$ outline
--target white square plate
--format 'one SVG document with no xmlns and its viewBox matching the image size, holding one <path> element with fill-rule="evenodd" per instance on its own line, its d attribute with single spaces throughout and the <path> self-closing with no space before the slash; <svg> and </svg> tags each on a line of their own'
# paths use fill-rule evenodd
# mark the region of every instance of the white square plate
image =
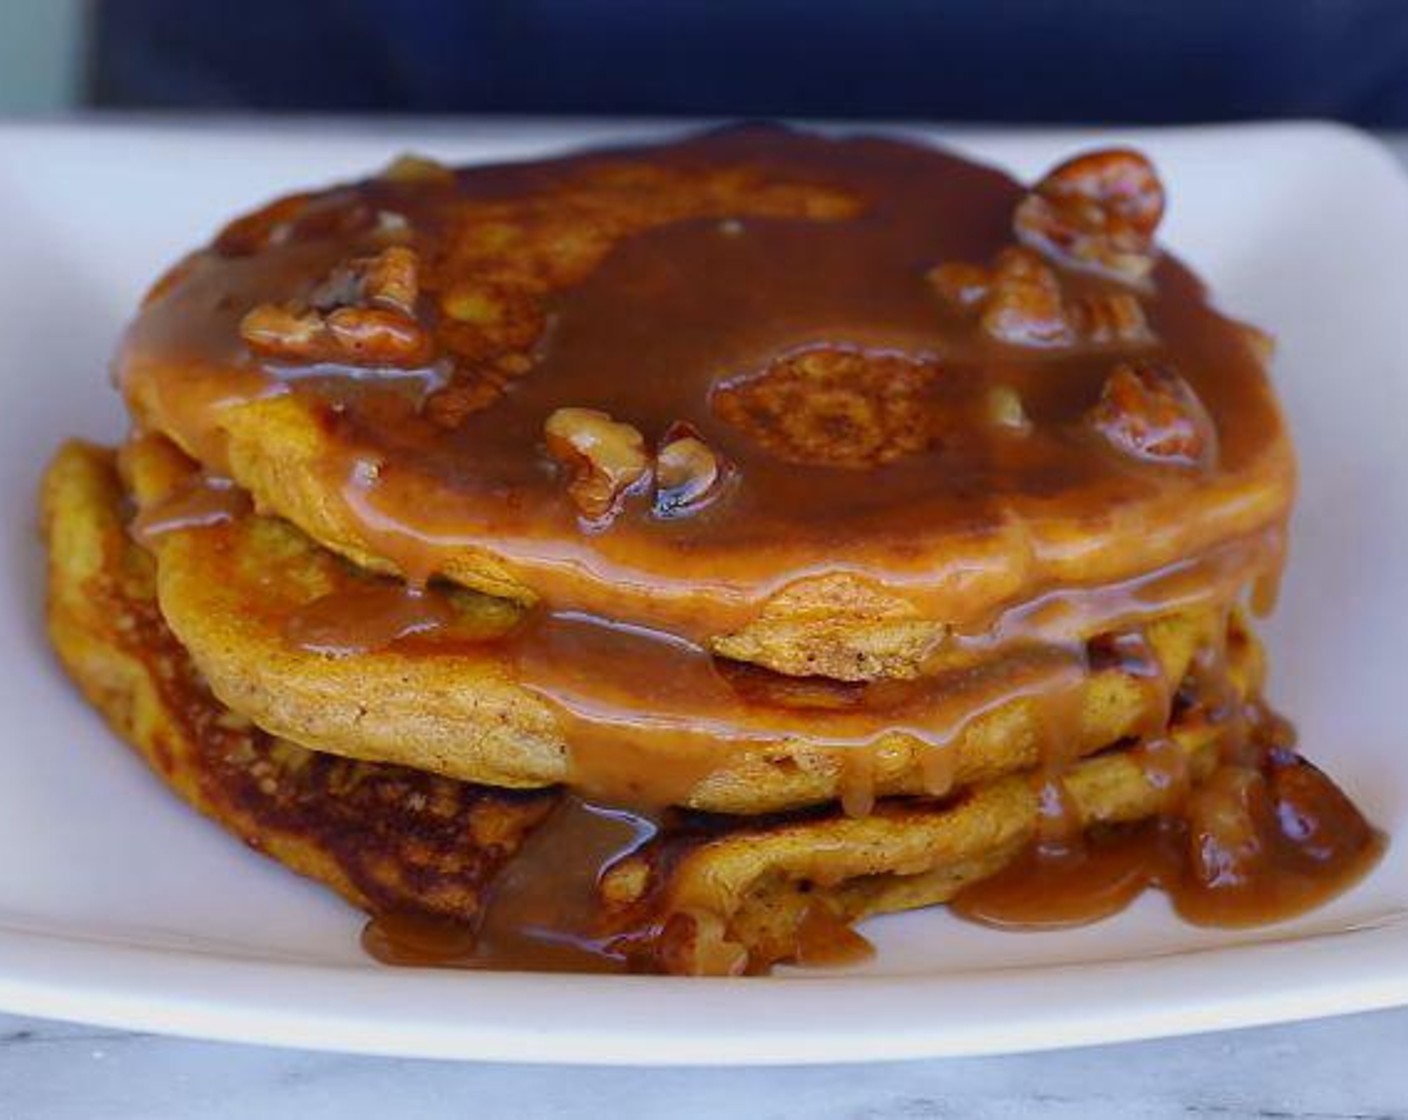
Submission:
<svg viewBox="0 0 1408 1120">
<path fill-rule="evenodd" d="M 386 970 L 358 951 L 359 917 L 326 892 L 249 853 L 172 797 L 77 698 L 52 660 L 41 630 L 41 562 L 33 531 L 35 481 L 60 438 L 73 433 L 112 442 L 124 429 L 104 363 L 146 283 L 231 214 L 291 187 L 359 174 L 410 148 L 453 161 L 492 160 L 662 130 L 660 125 L 477 122 L 369 130 L 340 126 L 193 127 L 141 124 L 3 127 L 0 151 L 0 510 L 9 529 L 0 564 L 0 1008 L 13 1011 L 230 1039 L 410 1055 L 617 1063 L 787 1062 L 873 1059 L 1041 1048 L 1260 1023 L 1408 1002 L 1408 731 L 1398 702 L 1408 661 L 1408 329 L 1401 276 L 1408 263 L 1408 186 L 1387 154 L 1361 135 L 1321 124 L 1107 133 L 956 132 L 954 146 L 1028 177 L 1085 144 L 1128 141 L 1153 155 L 1172 191 L 1166 241 L 1208 279 L 1220 304 L 1280 335 L 1277 374 L 1301 450 L 1304 481 L 1284 602 L 1270 634 L 1275 695 L 1301 726 L 1304 744 L 1398 840 L 1369 880 L 1331 906 L 1290 924 L 1229 934 L 1180 925 L 1157 894 L 1110 922 L 1056 935 L 1005 934 L 961 924 L 939 910 L 879 920 L 866 927 L 881 949 L 873 966 L 846 973 L 803 972 L 739 981 Z"/>
</svg>

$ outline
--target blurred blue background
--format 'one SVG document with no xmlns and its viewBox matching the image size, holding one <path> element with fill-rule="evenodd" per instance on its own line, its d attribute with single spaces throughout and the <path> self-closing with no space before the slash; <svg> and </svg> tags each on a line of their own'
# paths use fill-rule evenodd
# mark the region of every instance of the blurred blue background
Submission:
<svg viewBox="0 0 1408 1120">
<path fill-rule="evenodd" d="M 903 117 L 1014 122 L 1181 121 L 1318 116 L 1377 126 L 1408 126 L 1408 0 L 872 0 L 244 0 L 0 0 L 0 108 L 15 110 L 91 105 L 136 109 L 677 114 Z"/>
</svg>

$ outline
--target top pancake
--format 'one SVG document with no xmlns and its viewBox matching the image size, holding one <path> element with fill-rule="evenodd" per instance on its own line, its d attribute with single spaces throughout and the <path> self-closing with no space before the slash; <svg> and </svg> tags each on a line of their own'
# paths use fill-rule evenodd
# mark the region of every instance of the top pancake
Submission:
<svg viewBox="0 0 1408 1120">
<path fill-rule="evenodd" d="M 361 565 L 422 581 L 436 574 L 488 593 L 665 629 L 784 671 L 851 677 L 914 674 L 950 630 L 985 631 L 1001 611 L 1056 586 L 1109 586 L 1283 523 L 1293 491 L 1293 456 L 1260 359 L 1246 329 L 1212 311 L 1196 278 L 1166 255 L 1142 279 L 1035 222 L 1014 254 L 1013 212 L 1033 197 L 1005 175 L 929 148 L 873 138 L 837 140 L 773 129 L 738 129 L 655 147 L 453 172 L 412 160 L 362 183 L 288 198 L 234 224 L 157 284 L 118 356 L 118 376 L 139 423 L 168 434 L 215 473 L 232 475 L 260 504 Z M 1196 455 L 1163 455 L 1158 444 L 1190 392 L 1209 429 Z M 1102 181 L 1076 201 L 1118 235 L 1148 216 L 1118 210 L 1128 199 Z M 658 451 L 699 439 L 711 470 L 678 479 Z M 604 440 L 618 494 L 579 473 Z M 549 418 L 560 408 L 600 410 L 610 422 L 570 413 L 554 446 L 544 445 Z M 1038 200 L 1048 211 L 1067 197 L 1053 187 Z"/>
</svg>

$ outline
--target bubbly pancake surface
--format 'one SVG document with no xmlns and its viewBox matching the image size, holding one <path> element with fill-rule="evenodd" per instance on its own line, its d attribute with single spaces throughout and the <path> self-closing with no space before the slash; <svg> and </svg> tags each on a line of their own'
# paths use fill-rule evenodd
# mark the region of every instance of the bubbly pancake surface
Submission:
<svg viewBox="0 0 1408 1120">
<path fill-rule="evenodd" d="M 515 166 L 394 175 L 274 204 L 187 259 L 154 292 L 119 354 L 119 375 L 135 414 L 325 544 L 362 564 L 422 581 L 437 574 L 497 595 L 659 628 L 700 642 L 745 635 L 730 651 L 790 672 L 859 677 L 910 673 L 949 628 L 983 631 L 999 610 L 1055 585 L 1114 583 L 1281 525 L 1292 495 L 1292 455 L 1260 361 L 1243 328 L 1211 310 L 1195 277 L 1166 255 L 1137 287 L 1069 267 L 1055 270 L 1066 308 L 1136 298 L 1148 331 L 1027 346 L 997 339 L 935 293 L 929 272 L 948 263 L 988 267 L 1013 244 L 1012 221 L 1024 191 L 1003 174 L 927 148 L 879 139 L 835 140 L 771 129 L 739 129 L 664 146 Z M 609 518 L 585 521 L 561 466 L 544 446 L 545 423 L 560 408 L 599 410 L 634 429 L 650 451 L 686 424 L 726 467 L 710 500 L 683 512 L 663 502 L 657 480 L 626 488 Z M 1196 467 L 1138 462 L 1092 432 L 1088 420 L 1117 364 L 1131 360 L 1172 368 L 1197 395 L 1215 427 L 1216 455 Z M 396 331 L 333 346 L 339 269 L 391 247 L 415 254 L 414 296 Z M 251 311 L 292 309 L 314 341 L 240 333 Z M 1022 431 L 991 419 L 993 393 L 1017 394 Z"/>
</svg>

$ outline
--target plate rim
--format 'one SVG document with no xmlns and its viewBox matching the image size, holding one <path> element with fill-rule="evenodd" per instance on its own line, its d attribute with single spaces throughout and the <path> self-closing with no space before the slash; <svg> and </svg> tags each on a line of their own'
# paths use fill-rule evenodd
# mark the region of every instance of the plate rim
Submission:
<svg viewBox="0 0 1408 1120">
<path fill-rule="evenodd" d="M 929 975 L 848 976 L 840 973 L 737 979 L 402 970 L 244 958 L 0 928 L 0 1009 L 33 1016 L 209 1040 L 391 1057 L 604 1066 L 759 1066 L 833 1064 L 1037 1052 L 1286 1023 L 1408 1005 L 1408 911 L 1348 929 L 1166 954 L 1151 973 L 1147 957 Z M 1241 966 L 1212 998 L 1195 982 L 1208 954 L 1234 958 Z M 1349 948 L 1360 966 L 1352 983 L 1333 973 L 1306 980 L 1307 966 Z M 460 1012 L 475 996 L 491 998 L 498 1013 L 491 1021 L 467 1019 Z M 1003 1014 L 974 1016 L 966 996 L 980 997 L 986 1012 L 1021 1005 L 1020 1026 Z M 692 1019 L 690 1030 L 662 1032 L 658 1024 L 684 1015 Z M 283 1004 L 276 993 L 291 984 L 303 993 L 295 1005 Z M 582 1004 L 568 1021 L 554 1015 L 567 1000 Z M 1297 974 L 1297 982 L 1267 987 L 1268 975 Z M 933 1012 L 935 994 L 964 1010 Z M 417 1015 L 396 1020 L 410 995 Z M 1086 993 L 1076 1005 L 1070 999 L 1073 978 Z M 212 955 L 220 961 L 220 973 L 208 970 Z"/>
</svg>

